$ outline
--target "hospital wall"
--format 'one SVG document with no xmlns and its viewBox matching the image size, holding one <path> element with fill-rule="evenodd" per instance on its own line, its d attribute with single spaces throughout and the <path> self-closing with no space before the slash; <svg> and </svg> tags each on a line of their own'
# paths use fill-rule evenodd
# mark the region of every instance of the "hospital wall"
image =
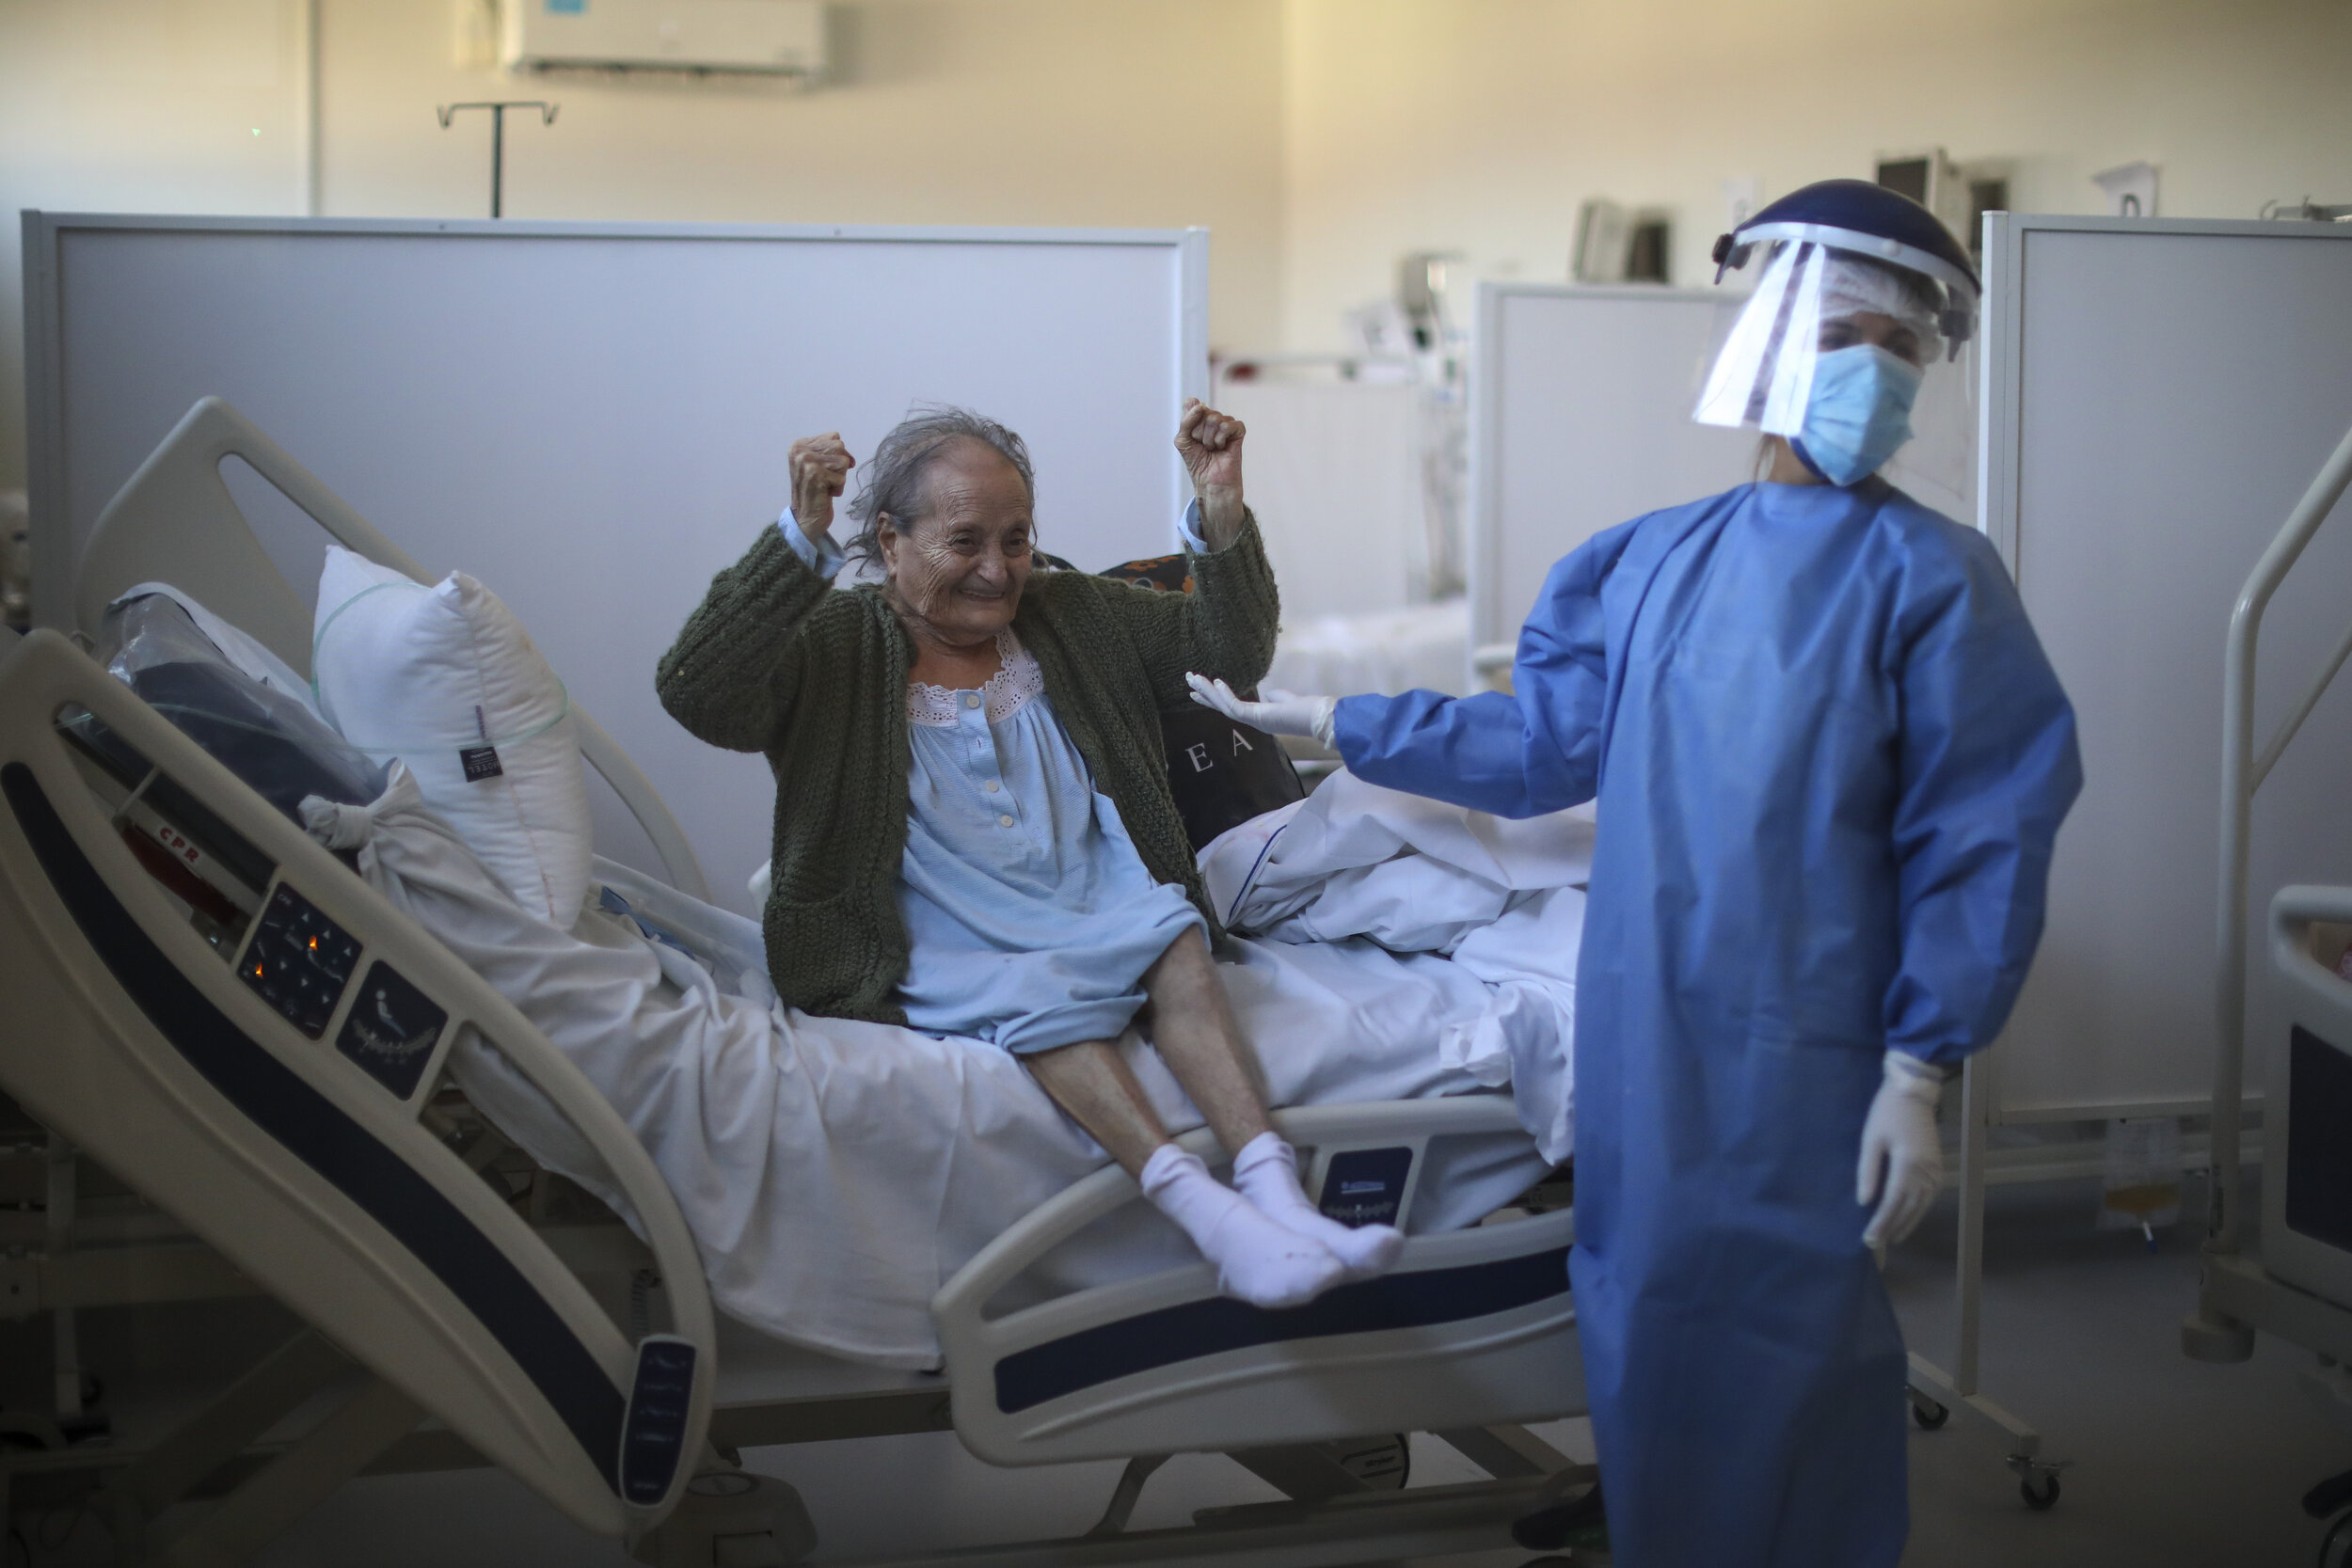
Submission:
<svg viewBox="0 0 2352 1568">
<path fill-rule="evenodd" d="M 1211 228 L 1215 237 L 1212 333 L 1219 341 L 1268 342 L 1278 331 L 1279 8 L 1274 0 L 1189 0 L 1182 6 L 1090 0 L 832 0 L 838 82 L 814 93 L 717 81 L 504 78 L 480 55 L 461 64 L 484 0 L 316 0 L 318 210 L 328 215 L 484 216 L 487 210 L 487 117 L 438 128 L 436 104 L 482 98 L 554 98 L 563 107 L 553 127 L 509 117 L 505 212 L 518 218 Z M 311 0 L 0 0 L 0 490 L 25 483 L 17 209 L 298 214 L 308 201 L 304 100 Z"/>
<path fill-rule="evenodd" d="M 294 214 L 311 199 L 328 215 L 475 215 L 486 210 L 486 126 L 437 127 L 436 103 L 491 96 L 554 96 L 564 106 L 555 127 L 509 126 L 508 212 L 560 218 L 946 224 L 1208 226 L 1214 230 L 1212 338 L 1229 351 L 1336 346 L 1343 309 L 1388 293 L 1396 256 L 1414 247 L 1456 250 L 1486 276 L 1565 277 L 1580 199 L 1596 196 L 1674 210 L 1676 279 L 1697 282 L 1725 214 L 1722 181 L 1754 175 L 1765 197 L 1829 173 L 1867 173 L 1874 153 L 1941 145 L 1956 157 L 2013 159 L 2012 205 L 2026 211 L 2097 211 L 2091 171 L 2140 157 L 2161 166 L 2164 214 L 2249 217 L 2269 198 L 2352 199 L 2352 103 L 2333 76 L 2352 52 L 2352 7 L 2336 0 L 1982 0 L 1960 6 L 1871 0 L 832 0 L 838 83 L 811 94 L 721 83 L 504 78 L 460 44 L 487 0 L 0 0 L 0 490 L 24 483 L 16 208 Z M 312 55 L 318 63 L 315 160 L 306 133 Z"/>
<path fill-rule="evenodd" d="M 2160 166 L 2162 215 L 2252 218 L 2268 198 L 2352 201 L 2352 96 L 2342 91 L 2343 64 L 2352 57 L 2352 7 L 2336 0 L 1680 0 L 1673 5 L 1601 0 L 1289 0 L 1284 8 L 1283 334 L 1291 349 L 1339 347 L 1343 309 L 1388 293 L 1396 256 L 1417 248 L 1461 251 L 1474 275 L 1564 279 L 1581 200 L 1592 196 L 1674 212 L 1673 281 L 1700 284 L 1712 276 L 1707 254 L 1727 217 L 1723 181 L 1756 176 L 1765 199 L 1817 178 L 1869 175 L 1875 155 L 1941 146 L 1957 160 L 2012 159 L 2011 208 L 2053 214 L 2105 211 L 2092 172 L 2143 158 Z"/>
</svg>

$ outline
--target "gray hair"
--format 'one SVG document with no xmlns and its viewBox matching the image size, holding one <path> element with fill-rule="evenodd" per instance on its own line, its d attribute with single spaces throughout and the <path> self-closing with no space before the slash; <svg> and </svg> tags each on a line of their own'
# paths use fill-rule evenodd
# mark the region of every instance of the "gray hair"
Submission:
<svg viewBox="0 0 2352 1568">
<path fill-rule="evenodd" d="M 1024 439 L 1001 423 L 968 409 L 946 404 L 917 404 L 881 442 L 863 468 L 860 490 L 848 505 L 848 514 L 860 526 L 846 548 L 851 557 L 879 560 L 878 524 L 885 515 L 902 531 L 922 516 L 925 475 L 932 460 L 954 440 L 967 438 L 984 444 L 1017 470 L 1034 504 L 1035 485 L 1032 464 Z"/>
</svg>

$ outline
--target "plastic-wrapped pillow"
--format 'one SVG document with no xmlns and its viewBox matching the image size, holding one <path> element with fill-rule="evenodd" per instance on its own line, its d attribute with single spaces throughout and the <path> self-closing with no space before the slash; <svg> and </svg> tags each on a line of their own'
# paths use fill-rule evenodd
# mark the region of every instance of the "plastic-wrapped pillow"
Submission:
<svg viewBox="0 0 2352 1568">
<path fill-rule="evenodd" d="M 373 800 L 385 787 L 384 768 L 315 717 L 306 698 L 282 688 L 294 679 L 289 672 L 278 684 L 254 675 L 220 639 L 240 637 L 175 591 L 135 592 L 110 606 L 99 650 L 110 672 L 287 816 L 300 822 L 299 802 L 309 795 L 353 806 Z"/>
<path fill-rule="evenodd" d="M 397 754 L 414 774 L 426 804 L 457 832 L 523 908 L 566 928 L 578 918 L 587 893 L 593 841 L 588 798 L 568 694 L 516 617 L 478 580 L 460 572 L 429 588 L 340 546 L 329 546 L 318 594 L 312 666 L 321 712 L 351 743 L 383 758 Z"/>
</svg>

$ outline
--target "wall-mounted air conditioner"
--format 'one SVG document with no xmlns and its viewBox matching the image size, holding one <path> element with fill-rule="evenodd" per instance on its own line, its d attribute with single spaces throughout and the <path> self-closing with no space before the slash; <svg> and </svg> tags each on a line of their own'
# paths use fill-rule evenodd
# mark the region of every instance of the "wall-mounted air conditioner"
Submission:
<svg viewBox="0 0 2352 1568">
<path fill-rule="evenodd" d="M 604 69 L 772 74 L 814 82 L 822 76 L 826 64 L 825 14 L 821 0 L 501 0 L 501 61 L 509 70 Z"/>
</svg>

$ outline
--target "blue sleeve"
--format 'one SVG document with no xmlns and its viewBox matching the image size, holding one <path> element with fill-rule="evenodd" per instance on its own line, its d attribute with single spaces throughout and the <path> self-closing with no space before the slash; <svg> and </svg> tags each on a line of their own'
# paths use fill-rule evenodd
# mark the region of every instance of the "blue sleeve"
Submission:
<svg viewBox="0 0 2352 1568">
<path fill-rule="evenodd" d="M 837 574 L 846 558 L 846 551 L 827 534 L 821 541 L 812 540 L 787 511 L 779 515 L 776 526 L 801 561 L 828 580 Z"/>
<path fill-rule="evenodd" d="M 1636 525 L 1629 524 L 1597 536 L 1554 567 L 1520 635 L 1513 676 L 1514 696 L 1492 692 L 1456 699 L 1420 689 L 1397 697 L 1354 696 L 1338 703 L 1334 726 L 1337 747 L 1351 771 L 1370 782 L 1508 817 L 1523 818 L 1581 803 L 1594 796 L 1597 784 L 1602 721 L 1609 688 L 1601 589 Z"/>
<path fill-rule="evenodd" d="M 1902 706 L 1894 840 L 1898 869 L 1900 963 L 1885 1002 L 1888 1047 L 1947 1066 L 1991 1043 L 2009 1018 L 2042 931 L 2049 868 L 2057 832 L 2082 784 L 2072 708 L 1990 544 L 1970 532 L 1955 578 L 1935 587 L 1897 617 L 1898 677 Z"/>
</svg>

